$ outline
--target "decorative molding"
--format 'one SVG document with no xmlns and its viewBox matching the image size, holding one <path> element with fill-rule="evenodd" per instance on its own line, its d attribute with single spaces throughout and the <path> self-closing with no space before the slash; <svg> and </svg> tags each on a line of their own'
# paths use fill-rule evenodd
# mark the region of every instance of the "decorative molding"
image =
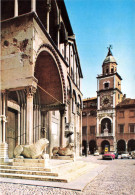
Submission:
<svg viewBox="0 0 135 195">
<path fill-rule="evenodd" d="M 32 86 L 29 86 L 25 88 L 25 92 L 27 96 L 31 96 L 31 98 L 34 94 L 35 92 L 36 94 L 36 88 Z"/>
</svg>

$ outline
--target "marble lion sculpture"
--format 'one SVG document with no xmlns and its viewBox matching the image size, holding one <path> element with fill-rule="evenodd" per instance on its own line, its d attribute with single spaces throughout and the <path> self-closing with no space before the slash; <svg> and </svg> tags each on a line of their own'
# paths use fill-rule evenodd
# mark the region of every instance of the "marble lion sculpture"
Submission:
<svg viewBox="0 0 135 195">
<path fill-rule="evenodd" d="M 73 143 L 69 143 L 66 147 L 63 148 L 59 147 L 54 147 L 52 150 L 53 156 L 59 155 L 60 156 L 73 156 L 73 150 L 74 144 Z"/>
<path fill-rule="evenodd" d="M 18 158 L 22 156 L 26 158 L 33 158 L 31 159 L 43 158 L 42 156 L 45 148 L 46 148 L 49 143 L 49 141 L 45 138 L 43 138 L 39 140 L 34 144 L 28 145 L 20 145 L 16 146 L 14 150 L 14 154 L 15 158 Z"/>
</svg>

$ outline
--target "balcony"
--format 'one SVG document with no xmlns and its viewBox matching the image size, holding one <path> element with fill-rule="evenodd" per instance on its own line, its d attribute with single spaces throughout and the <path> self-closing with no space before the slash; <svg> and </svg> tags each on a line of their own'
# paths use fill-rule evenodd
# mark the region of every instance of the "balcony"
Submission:
<svg viewBox="0 0 135 195">
<path fill-rule="evenodd" d="M 113 137 L 114 136 L 113 133 L 100 133 L 102 134 L 97 134 L 96 137 Z"/>
</svg>

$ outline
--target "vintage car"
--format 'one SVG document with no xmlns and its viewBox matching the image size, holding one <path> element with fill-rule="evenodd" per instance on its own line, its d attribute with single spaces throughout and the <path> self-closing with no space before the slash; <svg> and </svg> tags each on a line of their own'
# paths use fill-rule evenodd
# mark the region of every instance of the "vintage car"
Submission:
<svg viewBox="0 0 135 195">
<path fill-rule="evenodd" d="M 99 152 L 97 150 L 94 152 L 94 156 L 99 156 Z"/>
<path fill-rule="evenodd" d="M 121 159 L 129 159 L 131 157 L 128 152 L 123 152 L 121 155 Z"/>
<path fill-rule="evenodd" d="M 114 160 L 115 158 L 115 154 L 111 152 L 108 152 L 104 154 L 103 153 L 102 158 L 103 160 L 108 159 Z"/>
</svg>

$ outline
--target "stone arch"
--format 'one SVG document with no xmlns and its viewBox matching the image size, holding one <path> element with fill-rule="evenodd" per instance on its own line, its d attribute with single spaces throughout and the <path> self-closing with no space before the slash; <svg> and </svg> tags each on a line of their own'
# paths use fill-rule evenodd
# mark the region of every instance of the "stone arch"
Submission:
<svg viewBox="0 0 135 195">
<path fill-rule="evenodd" d="M 105 129 L 106 131 L 108 128 L 108 133 L 111 133 L 112 132 L 111 127 L 111 120 L 108 118 L 103 118 L 101 122 L 101 133 L 105 133 Z"/>
<path fill-rule="evenodd" d="M 110 120 L 112 124 L 112 118 L 106 115 L 106 116 L 101 118 L 99 122 L 100 125 L 102 121 L 102 120 L 106 118 L 110 119 Z"/>
<path fill-rule="evenodd" d="M 102 149 L 101 153 L 104 153 L 105 148 L 107 145 L 109 152 L 110 150 L 110 142 L 107 140 L 105 140 L 101 142 L 101 151 Z"/>
<path fill-rule="evenodd" d="M 37 52 L 37 54 L 36 61 L 41 52 L 48 52 L 48 53 L 53 59 L 54 60 L 57 67 L 59 73 L 62 86 L 63 96 L 63 98 L 62 103 L 66 103 L 66 88 L 64 75 L 63 71 L 62 66 L 58 57 L 54 49 L 48 44 L 42 44 L 39 48 Z"/>
<path fill-rule="evenodd" d="M 125 140 L 120 139 L 120 140 L 117 141 L 117 150 L 120 155 L 123 151 L 126 151 L 126 144 Z"/>
<path fill-rule="evenodd" d="M 135 139 L 130 139 L 128 142 L 128 151 L 130 152 L 135 150 Z"/>
<path fill-rule="evenodd" d="M 89 150 L 91 154 L 94 154 L 94 150 L 95 151 L 97 146 L 96 145 L 96 141 L 94 140 L 90 140 L 89 145 Z"/>
</svg>

